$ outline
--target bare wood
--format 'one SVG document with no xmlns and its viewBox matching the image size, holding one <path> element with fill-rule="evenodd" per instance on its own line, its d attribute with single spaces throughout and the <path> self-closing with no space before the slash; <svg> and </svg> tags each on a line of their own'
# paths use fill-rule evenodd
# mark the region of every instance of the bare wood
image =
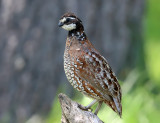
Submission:
<svg viewBox="0 0 160 123">
<path fill-rule="evenodd" d="M 89 111 L 85 111 L 79 108 L 79 105 L 81 105 L 73 101 L 64 94 L 60 93 L 58 97 L 59 97 L 60 104 L 61 104 L 62 113 L 62 117 L 61 122 L 64 123 L 103 123 L 98 117 L 98 116 L 93 113 Z"/>
</svg>

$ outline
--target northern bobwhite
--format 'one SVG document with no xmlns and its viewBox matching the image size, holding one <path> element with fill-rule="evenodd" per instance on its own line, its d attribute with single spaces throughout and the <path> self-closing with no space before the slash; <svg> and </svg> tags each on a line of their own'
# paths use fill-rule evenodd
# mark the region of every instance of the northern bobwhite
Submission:
<svg viewBox="0 0 160 123">
<path fill-rule="evenodd" d="M 74 88 L 86 95 L 94 99 L 88 106 L 84 107 L 81 106 L 82 109 L 87 109 L 92 108 L 90 107 L 98 101 L 98 105 L 95 111 L 95 114 L 97 114 L 103 102 L 105 103 L 121 116 L 122 115 L 121 94 L 121 88 L 115 75 L 108 63 L 106 59 L 98 52 L 88 39 L 84 31 L 84 28 L 82 24 L 82 21 L 72 13 L 66 13 L 60 18 L 59 23 L 58 25 L 66 30 L 68 30 L 68 36 L 66 41 L 66 45 L 64 55 L 64 69 L 68 80 Z"/>
</svg>

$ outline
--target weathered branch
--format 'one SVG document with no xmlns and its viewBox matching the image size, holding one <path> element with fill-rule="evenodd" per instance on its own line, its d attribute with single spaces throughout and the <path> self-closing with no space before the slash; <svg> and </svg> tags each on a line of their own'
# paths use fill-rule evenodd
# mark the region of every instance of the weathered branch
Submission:
<svg viewBox="0 0 160 123">
<path fill-rule="evenodd" d="M 64 123 L 103 123 L 95 114 L 89 111 L 85 111 L 79 108 L 79 105 L 81 105 L 73 101 L 64 94 L 59 94 L 59 100 L 61 105 L 62 113 L 62 117 L 61 122 Z"/>
</svg>

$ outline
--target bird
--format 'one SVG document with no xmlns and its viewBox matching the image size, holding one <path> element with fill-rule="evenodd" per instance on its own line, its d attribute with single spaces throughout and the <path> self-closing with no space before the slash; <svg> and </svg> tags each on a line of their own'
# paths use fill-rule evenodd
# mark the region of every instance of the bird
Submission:
<svg viewBox="0 0 160 123">
<path fill-rule="evenodd" d="M 81 92 L 85 95 L 92 98 L 93 100 L 89 105 L 85 106 L 80 106 L 81 109 L 86 110 L 91 109 L 91 108 L 95 103 L 99 103 L 98 104 L 95 110 L 94 114 L 97 115 L 101 107 L 103 102 L 106 104 L 121 117 L 122 113 L 122 108 L 121 101 L 122 93 L 120 85 L 116 76 L 112 69 L 108 63 L 108 62 L 98 51 L 89 40 L 84 30 L 84 27 L 81 20 L 73 13 L 72 12 L 68 12 L 66 13 L 60 17 L 59 21 L 58 26 L 68 31 L 68 35 L 66 40 L 66 44 L 64 54 L 64 69 L 66 76 L 68 80 L 74 88 Z"/>
</svg>

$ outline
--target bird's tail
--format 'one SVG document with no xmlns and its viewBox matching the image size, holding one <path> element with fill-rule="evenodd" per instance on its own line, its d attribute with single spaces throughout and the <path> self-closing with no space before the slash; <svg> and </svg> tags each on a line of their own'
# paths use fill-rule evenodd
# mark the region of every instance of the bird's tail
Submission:
<svg viewBox="0 0 160 123">
<path fill-rule="evenodd" d="M 117 98 L 113 98 L 113 100 L 109 101 L 105 100 L 104 102 L 113 109 L 113 112 L 114 110 L 117 114 L 118 112 L 118 114 L 121 118 L 122 114 L 122 105 L 121 104 Z"/>
</svg>

